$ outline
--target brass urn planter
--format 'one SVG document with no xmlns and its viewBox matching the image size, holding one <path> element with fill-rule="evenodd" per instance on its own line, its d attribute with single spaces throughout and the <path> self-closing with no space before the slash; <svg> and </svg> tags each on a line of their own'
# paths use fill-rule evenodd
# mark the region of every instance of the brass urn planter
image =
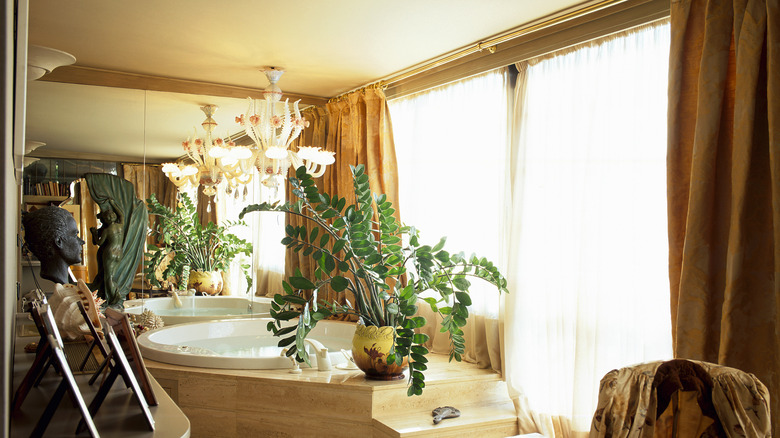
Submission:
<svg viewBox="0 0 780 438">
<path fill-rule="evenodd" d="M 193 289 L 197 292 L 214 296 L 218 295 L 222 292 L 224 285 L 222 274 L 220 271 L 202 271 L 194 270 L 190 272 L 187 284 L 187 289 Z"/>
<path fill-rule="evenodd" d="M 393 346 L 395 335 L 394 327 L 385 326 L 381 327 L 371 326 L 366 326 L 358 322 L 352 344 L 352 357 L 358 368 L 363 371 L 368 379 L 377 380 L 396 380 L 404 378 L 404 372 L 408 366 L 408 361 L 404 361 L 402 365 L 398 365 L 394 362 L 388 364 L 387 357 Z"/>
</svg>

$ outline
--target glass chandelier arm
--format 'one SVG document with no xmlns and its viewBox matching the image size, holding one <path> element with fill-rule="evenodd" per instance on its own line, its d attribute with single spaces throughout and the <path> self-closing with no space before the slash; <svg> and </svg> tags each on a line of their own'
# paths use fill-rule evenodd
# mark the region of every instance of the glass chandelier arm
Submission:
<svg viewBox="0 0 780 438">
<path fill-rule="evenodd" d="M 327 166 L 325 165 L 321 165 L 314 163 L 310 162 L 306 164 L 307 173 L 311 175 L 311 176 L 315 178 L 319 177 L 323 175 L 325 171 Z"/>
<path fill-rule="evenodd" d="M 286 148 L 288 147 L 292 139 L 290 135 L 292 131 L 292 119 L 288 103 L 288 99 L 285 99 L 283 107 L 282 124 L 282 129 L 277 142 L 276 145 L 285 147 Z M 297 101 L 295 104 L 297 105 Z"/>
<path fill-rule="evenodd" d="M 180 188 L 188 184 L 197 186 L 199 181 L 200 171 L 198 170 L 193 174 L 186 173 L 175 164 L 173 163 L 166 163 L 163 170 L 166 175 L 177 188 Z"/>
<path fill-rule="evenodd" d="M 290 128 L 287 129 L 287 134 L 283 134 L 283 139 L 285 139 L 285 147 L 289 147 L 293 140 L 295 140 L 299 135 L 303 128 L 302 118 L 299 109 L 298 104 L 300 100 L 298 100 L 293 103 L 293 118 L 287 118 L 285 122 L 285 126 Z"/>
</svg>

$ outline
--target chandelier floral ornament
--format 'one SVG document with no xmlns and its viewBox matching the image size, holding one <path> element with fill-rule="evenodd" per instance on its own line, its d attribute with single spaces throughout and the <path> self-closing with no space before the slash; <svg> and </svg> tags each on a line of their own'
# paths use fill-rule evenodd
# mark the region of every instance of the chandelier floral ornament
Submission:
<svg viewBox="0 0 780 438">
<path fill-rule="evenodd" d="M 213 196 L 217 194 L 219 185 L 226 180 L 225 192 L 229 195 L 234 192 L 238 197 L 239 189 L 243 186 L 245 198 L 247 193 L 246 185 L 253 180 L 253 152 L 250 147 L 236 145 L 232 140 L 220 138 L 213 139 L 212 134 L 217 125 L 216 121 L 212 117 L 217 109 L 217 105 L 206 105 L 200 108 L 206 116 L 206 120 L 201 124 L 206 133 L 204 138 L 198 137 L 195 129 L 194 136 L 181 143 L 189 162 L 163 163 L 162 170 L 171 181 L 179 188 L 189 185 L 193 186 L 204 185 L 203 193 L 208 196 Z"/>
<path fill-rule="evenodd" d="M 308 124 L 301 115 L 298 106 L 298 101 L 293 102 L 291 110 L 288 99 L 281 103 L 282 92 L 277 83 L 285 70 L 273 67 L 267 67 L 261 70 L 266 76 L 270 84 L 263 92 L 264 100 L 258 101 L 248 98 L 249 104 L 247 113 L 236 117 L 236 121 L 245 131 L 247 136 L 254 142 L 253 153 L 255 157 L 254 162 L 260 174 L 260 180 L 265 186 L 276 188 L 283 182 L 290 166 L 297 168 L 303 165 L 309 174 L 317 178 L 325 172 L 327 166 L 335 162 L 334 153 L 322 150 L 318 147 L 299 147 L 296 152 L 290 149 L 293 142 Z"/>
<path fill-rule="evenodd" d="M 263 185 L 276 189 L 282 184 L 290 167 L 305 166 L 307 173 L 314 177 L 320 177 L 325 171 L 327 166 L 335 162 L 334 153 L 322 150 L 318 147 L 298 147 L 296 151 L 291 149 L 293 142 L 308 124 L 301 115 L 297 100 L 291 106 L 287 99 L 281 102 L 282 92 L 277 83 L 285 70 L 273 67 L 262 68 L 270 84 L 263 92 L 263 100 L 248 98 L 249 106 L 247 112 L 235 118 L 252 144 L 248 146 L 237 145 L 229 138 L 213 139 L 212 134 L 217 125 L 212 117 L 217 108 L 214 104 L 201 107 L 207 118 L 202 124 L 206 134 L 205 138 L 199 138 L 196 134 L 182 143 L 188 159 L 177 163 L 164 163 L 162 170 L 177 187 L 204 185 L 203 193 L 209 196 L 216 196 L 222 186 L 227 195 L 235 194 L 236 199 L 242 186 L 245 200 L 247 195 L 247 185 L 254 180 L 255 172 Z"/>
</svg>

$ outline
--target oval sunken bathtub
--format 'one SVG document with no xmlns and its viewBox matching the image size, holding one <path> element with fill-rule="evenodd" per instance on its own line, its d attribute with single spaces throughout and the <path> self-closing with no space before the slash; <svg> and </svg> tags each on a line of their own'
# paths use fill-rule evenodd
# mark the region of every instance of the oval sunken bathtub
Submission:
<svg viewBox="0 0 780 438">
<path fill-rule="evenodd" d="M 284 369 L 293 367 L 292 359 L 284 356 L 282 348 L 277 346 L 280 339 L 267 330 L 267 325 L 271 318 L 257 318 L 255 319 L 236 319 L 180 324 L 149 331 L 138 337 L 138 343 L 142 354 L 146 359 L 172 364 L 197 367 L 231 369 Z M 351 351 L 355 327 L 354 323 L 335 321 L 320 321 L 307 338 L 317 341 L 327 348 L 331 363 L 335 368 L 348 361 L 340 349 Z M 316 353 L 307 342 L 307 348 L 313 368 L 317 368 Z"/>
<path fill-rule="evenodd" d="M 244 318 L 270 318 L 270 298 L 258 297 L 254 301 L 243 297 L 221 296 L 183 296 L 179 297 L 182 304 L 180 308 L 175 307 L 173 297 L 167 297 L 130 300 L 124 301 L 125 313 L 132 314 L 139 314 L 147 309 L 160 316 L 163 320 L 166 326 L 183 323 L 221 319 Z"/>
</svg>

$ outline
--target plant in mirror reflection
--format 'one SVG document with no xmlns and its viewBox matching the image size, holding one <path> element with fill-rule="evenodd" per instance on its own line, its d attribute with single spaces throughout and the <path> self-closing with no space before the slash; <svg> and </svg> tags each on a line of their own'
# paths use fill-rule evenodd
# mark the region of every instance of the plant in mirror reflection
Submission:
<svg viewBox="0 0 780 438">
<path fill-rule="evenodd" d="M 202 225 L 198 217 L 196 207 L 187 194 L 180 193 L 176 208 L 172 209 L 160 203 L 153 193 L 147 201 L 149 214 L 157 216 L 158 220 L 150 232 L 162 245 L 148 245 L 144 269 L 145 278 L 154 286 L 162 287 L 158 274 L 163 280 L 172 281 L 179 277 L 179 285 L 184 284 L 186 289 L 187 278 L 183 278 L 182 272 L 188 265 L 191 271 L 227 271 L 234 260 L 241 255 L 251 257 L 253 247 L 251 243 L 229 232 L 232 227 L 247 225 L 242 221 L 227 221 L 219 225 L 212 222 Z M 247 282 L 247 292 L 251 289 L 252 279 L 248 263 L 242 261 L 239 265 Z"/>
</svg>

